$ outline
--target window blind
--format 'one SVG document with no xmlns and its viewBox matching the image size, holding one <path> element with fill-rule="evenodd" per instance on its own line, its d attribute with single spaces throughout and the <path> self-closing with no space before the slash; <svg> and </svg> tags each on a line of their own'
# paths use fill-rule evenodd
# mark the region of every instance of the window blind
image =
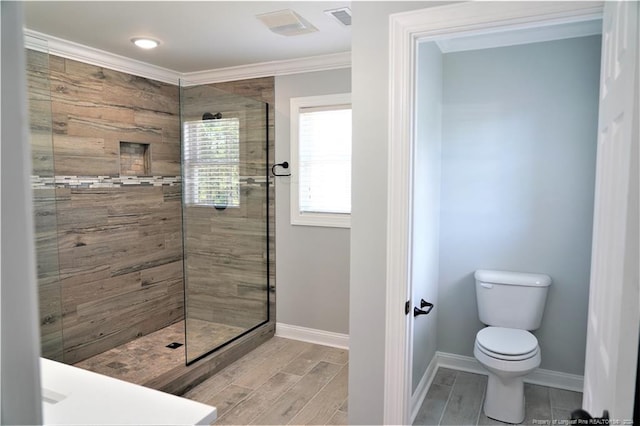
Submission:
<svg viewBox="0 0 640 426">
<path fill-rule="evenodd" d="M 186 204 L 220 207 L 236 207 L 240 206 L 239 185 L 239 118 L 224 118 L 222 119 L 191 121 L 185 122 L 184 127 L 183 160 L 185 200 Z"/>
<path fill-rule="evenodd" d="M 299 182 L 299 208 L 301 213 L 328 213 L 351 214 L 351 108 L 349 104 L 308 108 L 301 108 L 299 112 L 299 156 L 298 160 Z"/>
</svg>

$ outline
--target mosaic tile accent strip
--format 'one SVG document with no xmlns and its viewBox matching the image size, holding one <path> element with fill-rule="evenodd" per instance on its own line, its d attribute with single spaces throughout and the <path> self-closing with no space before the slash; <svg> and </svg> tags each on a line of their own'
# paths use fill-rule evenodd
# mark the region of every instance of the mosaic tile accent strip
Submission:
<svg viewBox="0 0 640 426">
<path fill-rule="evenodd" d="M 59 176 L 51 177 L 31 176 L 32 189 L 67 188 L 117 188 L 129 186 L 179 186 L 181 183 L 181 176 L 121 176 L 117 177 L 107 176 Z"/>
<path fill-rule="evenodd" d="M 86 188 L 90 189 L 103 188 L 116 188 L 132 186 L 180 186 L 182 181 L 181 176 L 120 176 L 116 177 L 108 176 L 64 176 L 46 177 L 31 175 L 32 189 L 70 188 Z M 268 180 L 269 185 L 273 185 L 273 179 L 268 179 L 264 176 L 248 176 L 239 178 L 241 185 L 264 185 Z"/>
</svg>

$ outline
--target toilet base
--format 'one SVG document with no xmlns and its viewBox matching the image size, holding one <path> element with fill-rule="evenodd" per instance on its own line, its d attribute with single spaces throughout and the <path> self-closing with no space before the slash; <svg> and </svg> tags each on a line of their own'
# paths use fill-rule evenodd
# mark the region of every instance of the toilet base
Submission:
<svg viewBox="0 0 640 426">
<path fill-rule="evenodd" d="M 523 422 L 525 418 L 524 385 L 522 376 L 501 378 L 491 372 L 488 377 L 488 382 L 484 405 L 484 412 L 487 417 L 507 423 L 518 424 Z"/>
</svg>

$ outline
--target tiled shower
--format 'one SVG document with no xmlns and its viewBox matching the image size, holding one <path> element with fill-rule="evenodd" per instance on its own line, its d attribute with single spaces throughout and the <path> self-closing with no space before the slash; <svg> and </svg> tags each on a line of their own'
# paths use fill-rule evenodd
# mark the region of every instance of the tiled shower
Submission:
<svg viewBox="0 0 640 426">
<path fill-rule="evenodd" d="M 193 86 L 164 83 L 52 55 L 45 51 L 27 50 L 33 169 L 32 177 L 36 230 L 42 356 L 112 375 L 137 376 L 130 371 L 147 368 L 165 358 L 176 364 L 154 369 L 168 380 L 146 377 L 139 384 L 176 391 L 190 384 L 171 387 L 167 381 L 195 370 L 210 372 L 209 364 L 221 365 L 274 334 L 274 201 L 273 181 L 267 177 L 268 164 L 273 162 L 273 112 L 267 106 L 273 103 L 273 78 Z M 237 154 L 232 174 L 226 177 L 238 193 L 238 205 L 221 207 L 206 201 L 209 179 L 200 177 L 200 192 L 204 201 L 183 200 L 183 188 L 195 175 L 182 170 L 181 130 L 190 122 L 205 123 L 204 112 L 220 113 L 238 123 Z M 190 368 L 185 364 L 201 359 Z M 139 361 L 150 355 L 150 363 Z M 165 347 L 176 342 L 177 349 Z M 149 347 L 159 350 L 155 356 Z"/>
</svg>

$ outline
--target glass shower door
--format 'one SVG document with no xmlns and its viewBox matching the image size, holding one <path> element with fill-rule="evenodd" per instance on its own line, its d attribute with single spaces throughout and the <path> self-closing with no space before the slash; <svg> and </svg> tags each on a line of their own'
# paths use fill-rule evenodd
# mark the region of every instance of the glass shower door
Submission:
<svg viewBox="0 0 640 426">
<path fill-rule="evenodd" d="M 228 93 L 207 85 L 187 86 L 181 85 L 181 92 L 184 268 L 185 297 L 186 359 L 189 364 L 267 322 L 269 318 L 268 287 L 268 240 L 267 103 Z"/>
<path fill-rule="evenodd" d="M 35 242 L 39 304 L 39 314 L 42 357 L 62 361 L 64 357 L 62 318 L 61 286 L 59 272 L 56 196 L 52 128 L 52 120 L 48 49 L 46 41 L 37 40 L 32 37 L 30 41 L 32 45 L 37 45 L 38 49 L 32 48 L 26 50 L 28 95 L 29 105 L 29 131 L 32 159 L 32 181 L 35 234 Z"/>
</svg>

